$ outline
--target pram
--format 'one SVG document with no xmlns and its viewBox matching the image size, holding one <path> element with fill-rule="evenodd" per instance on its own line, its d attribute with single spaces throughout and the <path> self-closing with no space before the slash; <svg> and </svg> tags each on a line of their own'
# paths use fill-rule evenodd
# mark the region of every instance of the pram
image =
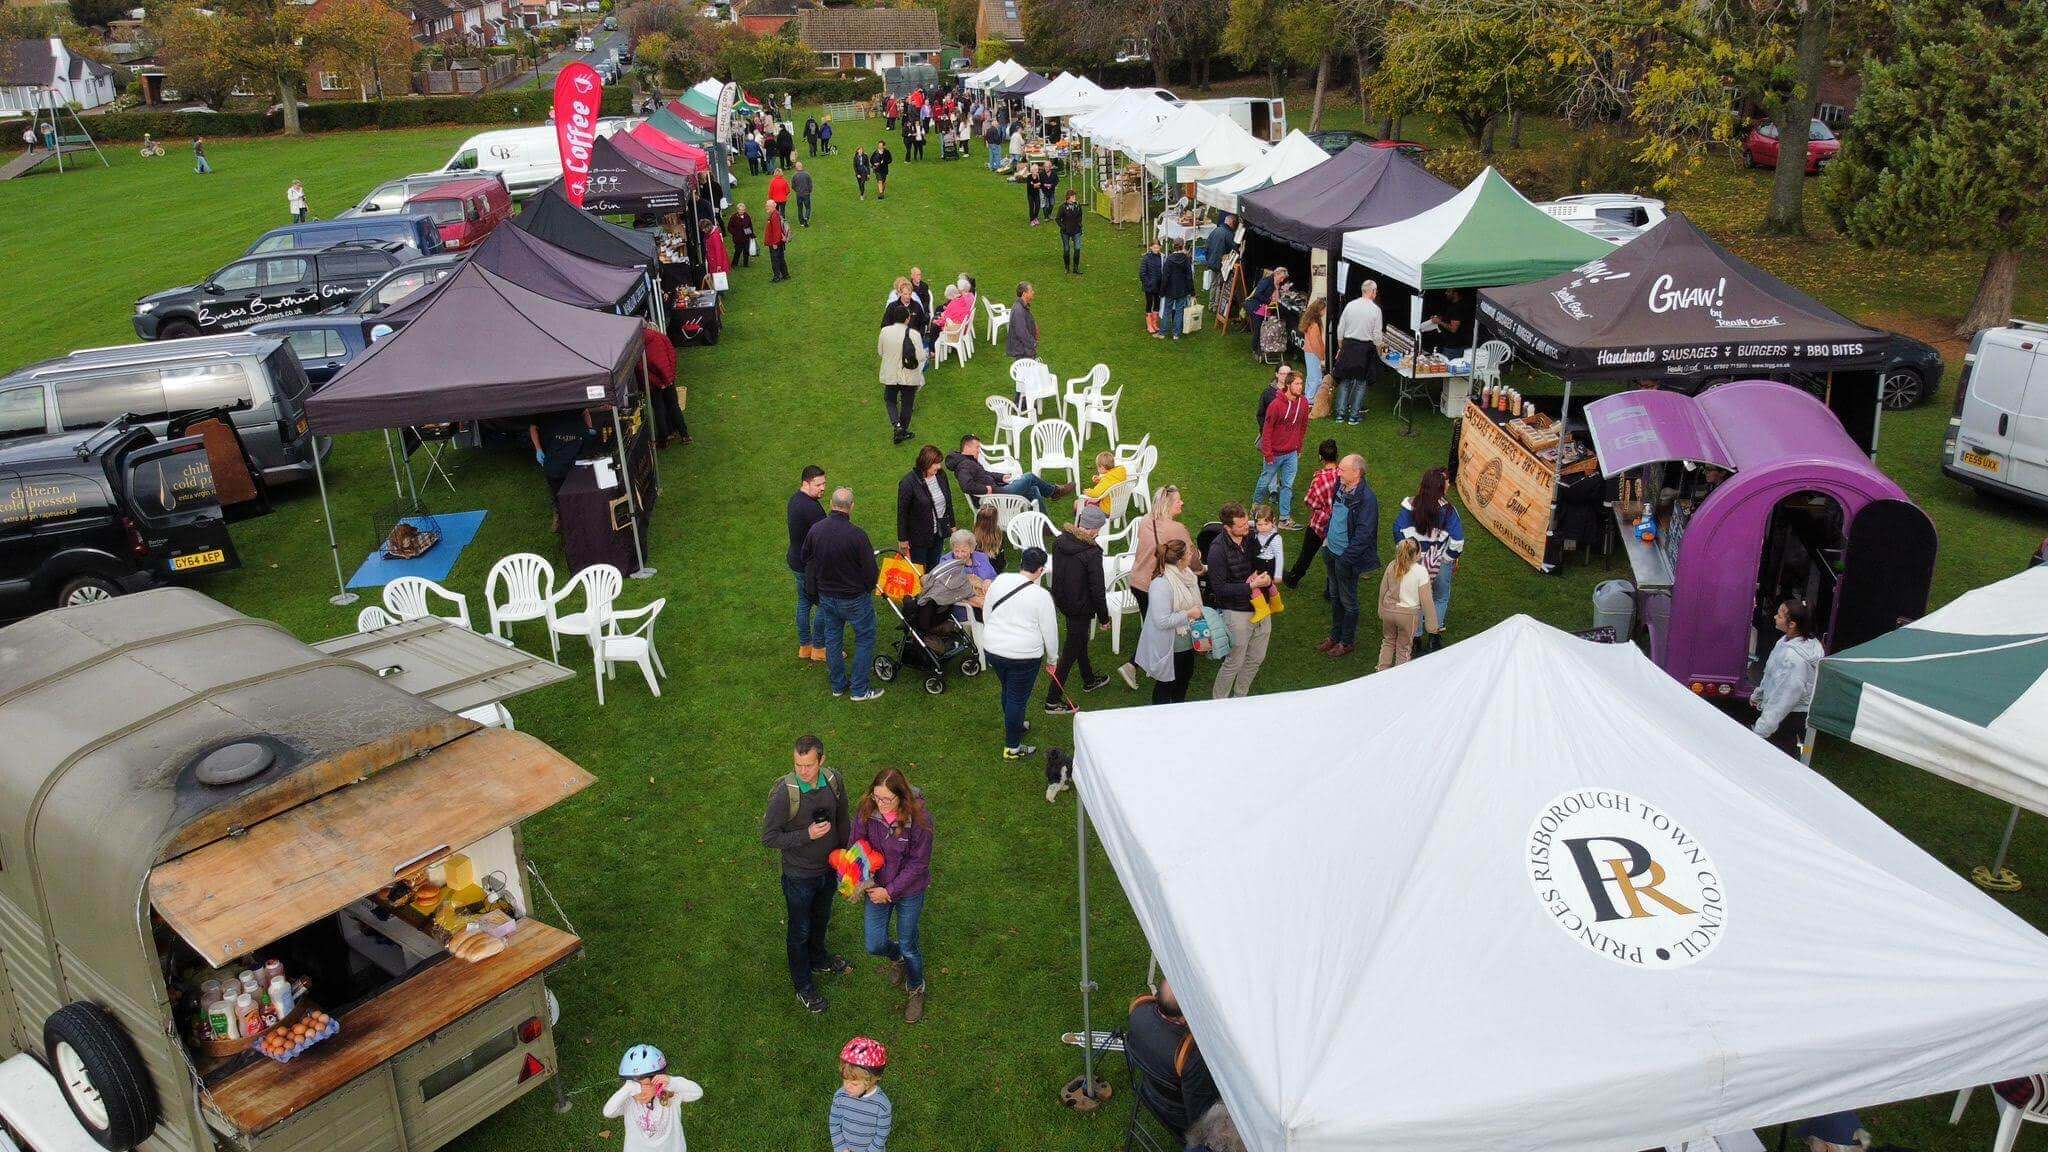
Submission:
<svg viewBox="0 0 2048 1152">
<path fill-rule="evenodd" d="M 967 566 L 950 555 L 923 576 L 920 594 L 901 601 L 884 597 L 901 626 L 893 654 L 878 651 L 872 668 L 877 679 L 891 683 L 902 669 L 925 671 L 924 690 L 935 696 L 946 692 L 948 664 L 957 660 L 958 674 L 973 677 L 982 671 L 982 662 L 968 630 L 970 625 L 953 619 L 953 607 L 967 603 L 974 593 Z"/>
</svg>

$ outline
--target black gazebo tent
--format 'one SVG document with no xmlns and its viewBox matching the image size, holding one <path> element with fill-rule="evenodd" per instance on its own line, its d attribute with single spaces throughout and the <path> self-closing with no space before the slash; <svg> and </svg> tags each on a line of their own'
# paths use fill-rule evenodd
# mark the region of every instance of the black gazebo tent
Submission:
<svg viewBox="0 0 2048 1152">
<path fill-rule="evenodd" d="M 515 222 L 520 229 L 578 254 L 620 267 L 637 268 L 651 271 L 656 265 L 656 241 L 651 235 L 602 220 L 570 202 L 562 190 L 561 181 L 556 181 L 542 189 L 527 201 Z"/>
<path fill-rule="evenodd" d="M 618 412 L 631 396 L 631 380 L 642 365 L 642 320 L 585 309 L 527 290 L 471 261 L 444 283 L 401 330 L 375 343 L 305 402 L 306 418 L 314 432 L 326 434 L 525 416 L 552 411 L 610 406 L 623 476 L 629 476 Z M 328 514 L 330 543 L 339 580 L 339 552 Z M 640 550 L 636 497 L 634 533 L 636 553 Z M 316 470 L 325 507 L 325 484 Z"/>
<path fill-rule="evenodd" d="M 648 300 L 647 278 L 642 273 L 581 256 L 546 240 L 514 228 L 496 228 L 473 252 L 468 262 L 540 295 L 582 308 L 602 310 L 625 316 L 639 310 Z M 438 293 L 457 278 L 451 277 L 410 295 L 377 315 L 378 321 L 396 327 L 415 318 Z"/>
<path fill-rule="evenodd" d="M 1248 227 L 1295 248 L 1330 252 L 1334 260 L 1341 251 L 1344 233 L 1401 221 L 1451 199 L 1458 191 L 1397 151 L 1353 144 L 1336 156 L 1289 179 L 1241 196 L 1239 214 Z"/>
<path fill-rule="evenodd" d="M 692 182 L 689 178 L 642 163 L 628 156 L 608 137 L 600 136 L 591 144 L 588 177 L 583 206 L 587 212 L 602 214 L 657 214 L 687 209 L 695 198 Z"/>
</svg>

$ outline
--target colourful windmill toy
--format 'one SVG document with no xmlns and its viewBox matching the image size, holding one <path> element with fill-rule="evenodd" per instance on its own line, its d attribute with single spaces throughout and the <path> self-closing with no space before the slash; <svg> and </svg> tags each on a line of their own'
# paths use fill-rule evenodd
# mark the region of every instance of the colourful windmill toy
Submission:
<svg viewBox="0 0 2048 1152">
<path fill-rule="evenodd" d="M 835 850 L 828 857 L 829 865 L 840 875 L 839 894 L 846 899 L 856 899 L 861 889 L 872 884 L 874 875 L 884 866 L 885 857 L 864 839 L 847 848 Z"/>
</svg>

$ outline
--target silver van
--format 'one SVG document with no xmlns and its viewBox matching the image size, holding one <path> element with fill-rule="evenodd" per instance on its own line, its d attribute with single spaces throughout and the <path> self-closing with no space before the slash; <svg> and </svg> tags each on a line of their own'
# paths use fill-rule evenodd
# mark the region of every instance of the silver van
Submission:
<svg viewBox="0 0 2048 1152">
<path fill-rule="evenodd" d="M 1972 487 L 2048 508 L 2048 324 L 2013 320 L 2006 325 L 1978 332 L 1968 351 L 1944 445 L 1942 465 L 1944 473 Z"/>
<path fill-rule="evenodd" d="M 0 379 L 0 441 L 98 427 L 124 415 L 140 416 L 160 438 L 173 414 L 223 407 L 234 409 L 232 421 L 267 483 L 291 482 L 312 477 L 314 443 L 324 455 L 329 441 L 309 435 L 302 404 L 309 387 L 305 372 L 284 339 L 237 334 L 221 335 L 83 350 L 26 366 Z"/>
</svg>

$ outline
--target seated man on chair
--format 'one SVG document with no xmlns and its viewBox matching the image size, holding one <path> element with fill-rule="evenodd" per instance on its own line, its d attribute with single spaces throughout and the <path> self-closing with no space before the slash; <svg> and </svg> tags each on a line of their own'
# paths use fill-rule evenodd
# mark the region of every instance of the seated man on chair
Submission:
<svg viewBox="0 0 2048 1152">
<path fill-rule="evenodd" d="M 1184 1135 L 1191 1123 L 1205 1115 L 1221 1098 L 1177 1002 L 1170 983 L 1162 978 L 1156 996 L 1142 996 L 1133 1002 L 1125 1032 L 1125 1050 L 1134 1073 L 1136 1094 L 1140 1102 L 1178 1138 Z"/>
<path fill-rule="evenodd" d="M 962 491 L 971 499 L 994 493 L 1022 495 L 1036 503 L 1070 494 L 1076 489 L 1073 484 L 1055 485 L 1030 472 L 1023 473 L 1016 480 L 1007 480 L 986 467 L 981 458 L 981 441 L 977 435 L 969 434 L 962 437 L 959 451 L 948 456 L 947 465 L 953 471 Z"/>
</svg>

